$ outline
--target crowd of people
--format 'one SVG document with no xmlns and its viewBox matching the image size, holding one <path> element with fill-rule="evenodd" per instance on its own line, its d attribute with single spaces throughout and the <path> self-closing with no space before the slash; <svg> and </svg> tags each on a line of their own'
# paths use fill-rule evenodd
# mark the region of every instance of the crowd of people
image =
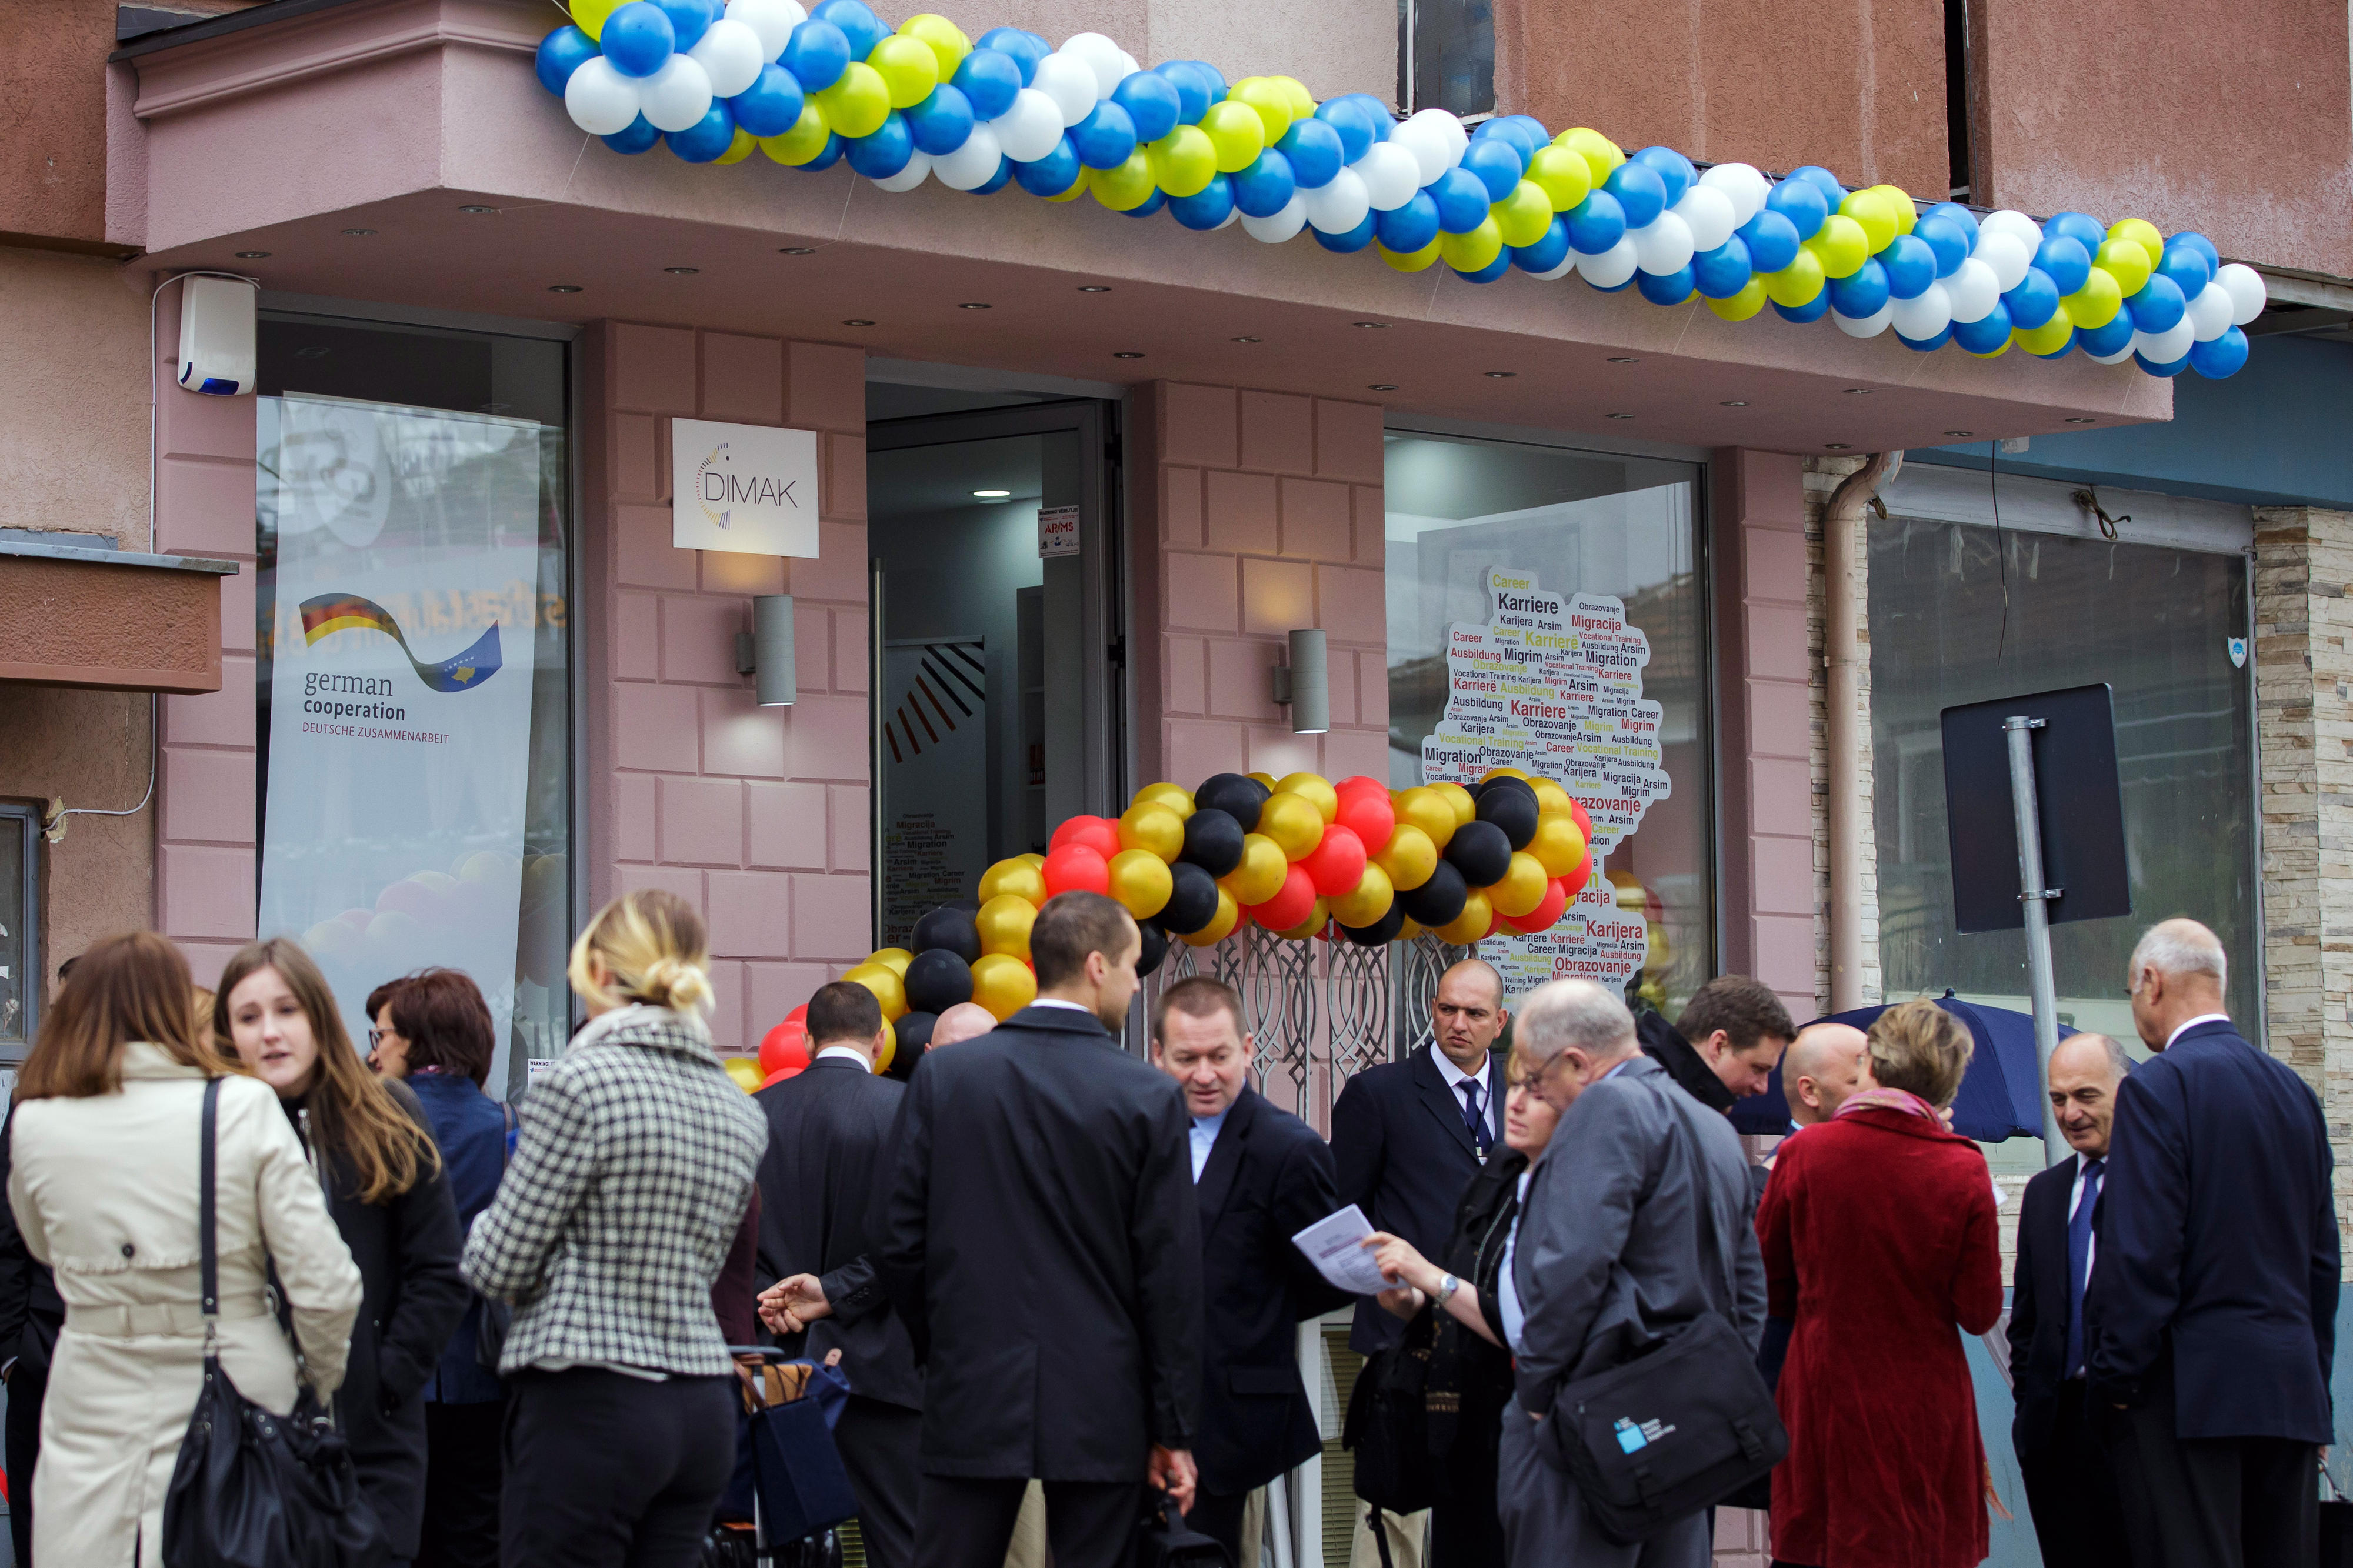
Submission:
<svg viewBox="0 0 2353 1568">
<path fill-rule="evenodd" d="M 1712 1560 L 1715 1505 L 1768 1507 L 1774 1558 L 1793 1568 L 1963 1568 L 1986 1558 L 1995 1490 L 1964 1344 L 2004 1318 L 1997 1188 L 1948 1114 L 1974 1048 L 1968 1026 L 1927 1000 L 1799 1030 L 1768 988 L 1732 974 L 1704 985 L 1672 1023 L 1587 980 L 1554 981 L 1516 998 L 1475 958 L 1442 975 L 1425 1043 L 1345 1084 L 1326 1141 L 1251 1088 L 1254 1043 L 1232 989 L 1192 976 L 1154 998 L 1144 1058 L 1117 1048 L 1138 987 L 1139 929 L 1115 901 L 1078 892 L 1050 900 L 1030 932 L 1038 999 L 1001 1023 L 978 1007 L 946 1012 L 905 1081 L 875 1073 L 886 1024 L 871 989 L 836 981 L 808 1001 L 809 1067 L 745 1098 L 711 1048 L 708 942 L 691 905 L 643 889 L 603 909 L 575 944 L 568 976 L 589 1020 L 515 1112 L 486 1094 L 493 1026 L 474 983 L 446 969 L 393 979 L 369 997 L 364 1054 L 313 962 L 285 938 L 249 943 L 203 994 L 176 947 L 151 932 L 109 938 L 78 958 L 48 1012 L 0 1135 L 0 1376 L 7 1377 L 6 1465 L 20 1564 L 162 1564 L 166 1495 L 211 1346 L 243 1396 L 284 1415 L 305 1387 L 331 1405 L 391 1564 L 685 1568 L 700 1561 L 736 1462 L 746 1359 L 773 1352 L 836 1364 L 851 1389 L 833 1434 L 874 1568 L 1116 1568 L 1159 1498 L 1239 1564 L 1256 1563 L 1267 1485 L 1320 1450 L 1297 1326 L 1355 1301 L 1351 1343 L 1367 1358 L 1414 1359 L 1425 1510 L 1365 1511 L 1354 1561 L 1452 1568 L 1697 1568 Z M 2284 1568 L 2314 1563 L 2339 1266 L 2327 1130 L 2311 1090 L 2237 1034 L 2222 1006 L 2223 950 L 2203 926 L 2155 926 L 2133 953 L 2128 992 L 2146 1064 L 2101 1035 L 2073 1035 L 2051 1059 L 2048 1089 L 2072 1153 L 2026 1187 L 2007 1328 L 2025 1501 L 2049 1564 Z M 1685 1363 L 1756 1383 L 1771 1435 L 1741 1419 L 1746 1472 L 1667 1509 L 1609 1492 L 1630 1462 L 1642 1499 L 1677 1472 L 1672 1421 L 1598 1403 Z M 1355 1204 L 1382 1289 L 1343 1289 L 1293 1238 Z M 1778 1073 L 1792 1131 L 1753 1163 L 1725 1113 Z M 199 1157 L 216 1166 L 219 1286 L 212 1315 L 198 1302 Z M 217 1082 L 214 1148 L 200 1151 L 198 1107 Z"/>
</svg>

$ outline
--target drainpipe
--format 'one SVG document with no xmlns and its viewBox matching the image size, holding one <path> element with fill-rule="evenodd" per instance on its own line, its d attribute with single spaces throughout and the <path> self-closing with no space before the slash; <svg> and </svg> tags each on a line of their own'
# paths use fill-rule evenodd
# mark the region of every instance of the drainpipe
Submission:
<svg viewBox="0 0 2353 1568">
<path fill-rule="evenodd" d="M 1864 658 L 1859 629 L 1863 607 L 1857 588 L 1861 524 L 1877 492 L 1901 470 L 1903 452 L 1874 453 L 1836 489 L 1825 511 L 1827 729 L 1829 816 L 1831 1012 L 1841 1012 L 1862 1006 L 1862 933 L 1863 837 L 1861 815 L 1862 747 L 1868 743 L 1868 729 L 1861 713 L 1860 693 Z"/>
</svg>

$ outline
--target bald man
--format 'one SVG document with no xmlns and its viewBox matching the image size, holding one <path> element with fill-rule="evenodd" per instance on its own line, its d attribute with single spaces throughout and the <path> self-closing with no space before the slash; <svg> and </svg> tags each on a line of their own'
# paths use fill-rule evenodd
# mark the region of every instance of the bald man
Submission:
<svg viewBox="0 0 2353 1568">
<path fill-rule="evenodd" d="M 1840 1106 L 1860 1088 L 1868 1087 L 1867 1038 L 1863 1031 L 1843 1023 L 1821 1022 L 1799 1031 L 1781 1064 L 1781 1079 L 1791 1121 L 1800 1129 L 1825 1121 L 1835 1115 Z"/>
<path fill-rule="evenodd" d="M 934 1049 L 964 1042 L 991 1031 L 997 1026 L 997 1019 L 985 1008 L 973 1001 L 954 1005 L 940 1015 L 932 1033 L 930 1047 Z"/>
</svg>

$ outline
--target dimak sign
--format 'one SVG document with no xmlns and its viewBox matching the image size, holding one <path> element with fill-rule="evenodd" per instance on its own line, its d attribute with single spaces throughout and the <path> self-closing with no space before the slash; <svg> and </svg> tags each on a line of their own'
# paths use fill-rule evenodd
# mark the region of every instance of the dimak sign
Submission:
<svg viewBox="0 0 2353 1568">
<path fill-rule="evenodd" d="M 818 438 L 813 431 L 729 424 L 679 418 L 672 421 L 673 544 L 676 548 L 783 556 L 816 557 L 819 554 Z"/>
</svg>

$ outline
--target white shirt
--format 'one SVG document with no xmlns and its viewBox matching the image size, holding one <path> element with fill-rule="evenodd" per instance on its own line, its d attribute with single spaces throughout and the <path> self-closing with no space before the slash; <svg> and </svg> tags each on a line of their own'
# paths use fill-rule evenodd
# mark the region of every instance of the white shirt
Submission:
<svg viewBox="0 0 2353 1568">
<path fill-rule="evenodd" d="M 1198 1184 L 1213 1147 L 1230 1109 L 1227 1111 L 1222 1111 L 1214 1117 L 1192 1119 L 1189 1129 L 1189 1146 L 1193 1180 Z"/>
<path fill-rule="evenodd" d="M 1520 1175 L 1515 1209 L 1501 1262 L 1497 1291 L 1505 1342 L 1515 1352 L 1520 1351 L 1525 1315 L 1514 1276 L 1517 1233 L 1525 1210 L 1527 1190 L 1535 1170 L 1533 1164 Z M 1593 1081 L 1596 1085 L 1615 1076 L 1640 1055 L 1628 1057 Z"/>
<path fill-rule="evenodd" d="M 1462 1071 L 1432 1040 L 1430 1054 L 1459 1108 L 1463 1105 L 1462 1084 L 1469 1083 L 1476 1084 L 1481 1093 L 1480 1112 L 1490 1125 L 1491 1138 L 1501 1136 L 1495 1109 L 1484 1075 L 1488 1063 L 1482 1060 L 1481 1074 L 1476 1076 Z"/>
<path fill-rule="evenodd" d="M 1077 1011 L 1092 1016 L 1092 1009 L 1066 999 L 1053 997 L 1039 996 L 1029 1005 L 1039 1007 L 1062 1008 Z"/>
<path fill-rule="evenodd" d="M 2228 1014 L 2215 1013 L 2198 1016 L 2186 1021 L 2175 1029 L 2167 1039 L 2166 1047 L 2169 1048 L 2185 1032 L 2210 1023 L 2231 1024 Z"/>
<path fill-rule="evenodd" d="M 831 1058 L 844 1058 L 856 1061 L 860 1066 L 871 1068 L 871 1064 L 863 1050 L 856 1047 L 842 1045 L 832 1045 L 821 1048 L 813 1060 L 822 1060 Z"/>
</svg>

